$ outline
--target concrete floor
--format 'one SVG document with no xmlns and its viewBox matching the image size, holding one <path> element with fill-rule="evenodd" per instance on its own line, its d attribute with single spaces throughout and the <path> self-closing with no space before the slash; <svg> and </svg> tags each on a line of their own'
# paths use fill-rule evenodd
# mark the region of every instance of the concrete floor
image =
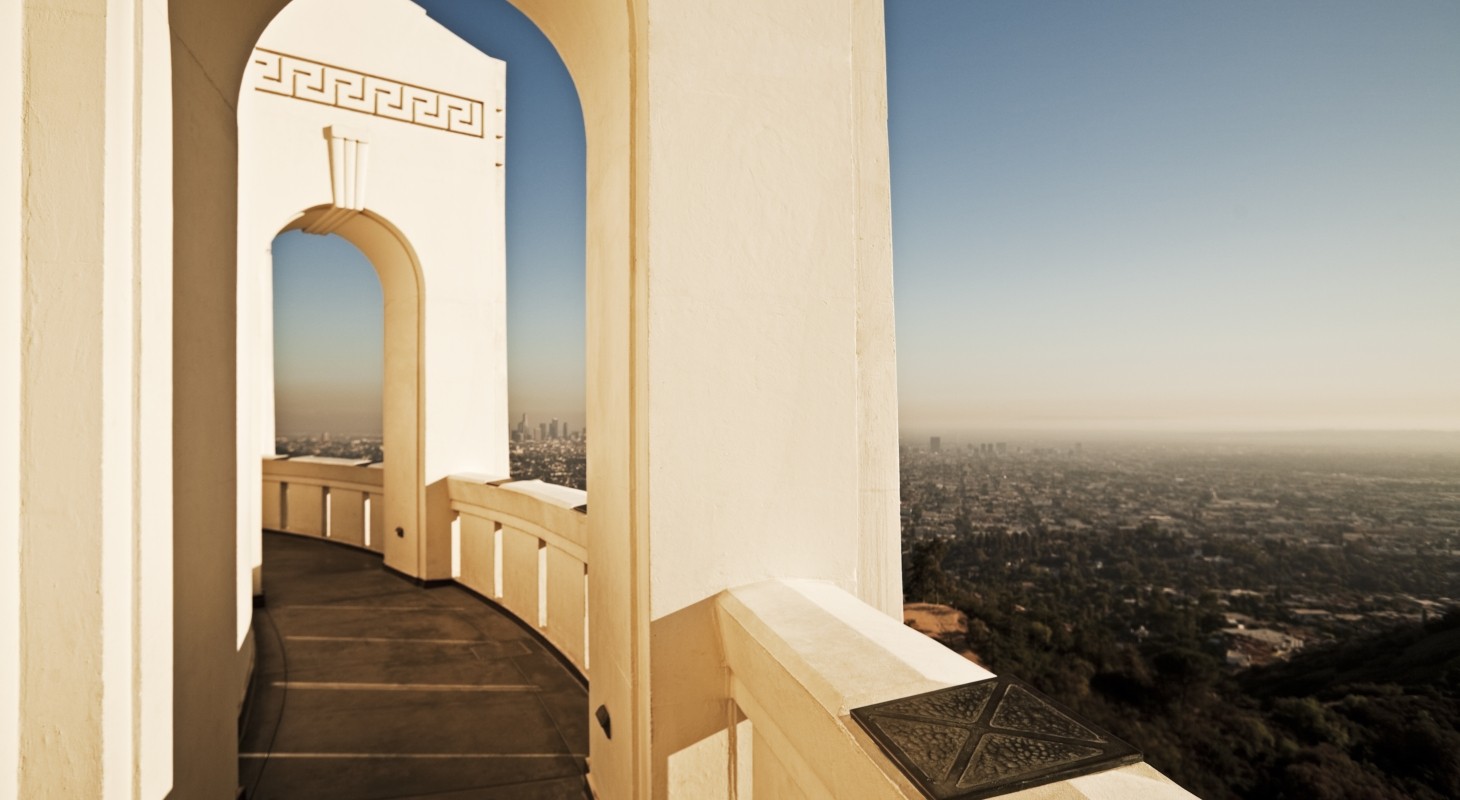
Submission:
<svg viewBox="0 0 1460 800">
<path fill-rule="evenodd" d="M 538 640 L 503 613 L 457 586 L 423 589 L 385 570 L 378 556 L 337 545 L 284 534 L 265 534 L 263 582 L 267 605 L 253 615 L 257 657 L 253 695 L 240 745 L 240 780 L 250 800 L 436 798 L 443 800 L 542 800 L 587 797 L 584 780 L 588 717 L 586 689 Z"/>
</svg>

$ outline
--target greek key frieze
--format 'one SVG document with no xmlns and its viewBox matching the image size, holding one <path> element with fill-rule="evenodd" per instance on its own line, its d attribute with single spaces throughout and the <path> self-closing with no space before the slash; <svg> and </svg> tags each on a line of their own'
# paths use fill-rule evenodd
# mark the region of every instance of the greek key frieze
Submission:
<svg viewBox="0 0 1460 800">
<path fill-rule="evenodd" d="M 485 111 L 484 102 L 436 90 L 310 59 L 256 47 L 250 66 L 253 88 L 258 91 L 377 116 L 443 131 L 481 138 L 485 137 Z"/>
</svg>

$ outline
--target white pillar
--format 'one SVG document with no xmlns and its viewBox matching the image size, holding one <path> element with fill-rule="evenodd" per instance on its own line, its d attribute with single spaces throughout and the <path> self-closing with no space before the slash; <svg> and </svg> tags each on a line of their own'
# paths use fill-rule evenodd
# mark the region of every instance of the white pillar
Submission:
<svg viewBox="0 0 1460 800">
<path fill-rule="evenodd" d="M 271 243 L 260 252 L 251 251 L 250 243 L 241 241 L 239 287 L 239 398 L 252 398 L 250 415 L 240 414 L 239 431 L 239 558 L 241 583 L 246 570 L 251 596 L 262 595 L 262 484 L 260 460 L 275 455 L 275 411 L 273 297 L 273 263 Z M 240 630 L 246 629 L 245 613 L 251 614 L 251 608 L 240 605 Z"/>
<path fill-rule="evenodd" d="M 264 251 L 259 261 L 258 274 L 259 288 L 257 346 L 258 362 L 257 417 L 259 421 L 258 440 L 259 453 L 265 458 L 276 455 L 276 421 L 274 317 L 273 268 L 272 243 Z M 254 596 L 262 595 L 262 548 L 261 479 L 252 498 L 251 533 L 253 546 L 249 561 L 252 567 L 252 587 Z"/>
<path fill-rule="evenodd" d="M 256 252 L 240 243 L 236 276 L 237 311 L 235 316 L 237 413 L 235 432 L 236 509 L 235 526 L 235 632 L 238 646 L 243 646 L 252 621 L 252 598 L 259 587 L 260 571 L 254 569 L 254 555 L 262 521 L 262 476 L 257 444 L 260 439 L 258 408 L 260 400 L 258 386 L 262 374 L 260 365 L 262 345 L 259 339 L 260 319 L 262 315 L 261 282 L 257 273 L 260 261 Z"/>
<path fill-rule="evenodd" d="M 23 339 L 22 316 L 24 283 L 21 206 L 24 104 L 23 11 L 20 2 L 0 3 L 0 188 L 0 310 L 0 797 L 10 798 L 18 795 L 20 712 L 20 512 L 21 480 L 20 433 L 23 420 L 20 389 Z"/>
<path fill-rule="evenodd" d="M 7 5 L 6 36 L 20 30 L 18 56 L 23 117 L 12 105 L 17 83 L 0 84 L 0 107 L 21 121 L 18 160 L 11 127 L 0 138 L 5 171 L 20 174 L 18 210 L 0 205 L 0 244 L 18 232 L 21 248 L 0 278 L 6 282 L 0 377 L 19 394 L 0 402 L 6 460 L 0 468 L 0 506 L 20 511 L 3 559 L 19 564 L 0 629 L 10 632 L 11 610 L 19 611 L 18 657 L 0 692 L 0 717 L 8 727 L 0 737 L 20 797 L 164 795 L 171 785 L 172 663 L 170 405 L 171 141 L 167 15 L 165 0 L 35 0 Z M 20 703 L 12 706 L 8 688 L 18 684 Z"/>
<path fill-rule="evenodd" d="M 258 445 L 260 455 L 271 456 L 276 453 L 276 439 L 277 435 L 275 409 L 274 319 L 273 258 L 271 243 L 264 251 L 258 263 L 258 327 L 257 331 L 258 351 L 258 418 L 260 422 Z"/>
<path fill-rule="evenodd" d="M 646 285 L 634 308 L 645 327 L 634 361 L 645 393 L 635 417 L 645 435 L 641 547 L 649 553 L 646 600 L 649 635 L 653 797 L 723 797 L 724 749 L 725 681 L 709 605 L 722 590 L 775 577 L 828 580 L 891 615 L 899 602 L 898 480 L 888 177 L 881 4 L 872 0 L 743 0 L 727 7 L 650 2 L 641 102 L 648 104 L 645 138 L 636 144 L 636 162 L 646 169 L 637 212 L 645 245 L 637 272 Z"/>
</svg>

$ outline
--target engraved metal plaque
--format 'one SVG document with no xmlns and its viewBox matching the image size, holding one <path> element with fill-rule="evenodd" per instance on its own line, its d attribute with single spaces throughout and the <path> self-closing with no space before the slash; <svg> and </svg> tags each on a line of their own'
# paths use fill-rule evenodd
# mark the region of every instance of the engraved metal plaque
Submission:
<svg viewBox="0 0 1460 800">
<path fill-rule="evenodd" d="M 1008 677 L 998 677 L 851 710 L 851 715 L 927 796 L 939 800 L 977 800 L 1137 762 L 1142 756 L 1138 750 L 1086 721 L 1024 683 Z"/>
</svg>

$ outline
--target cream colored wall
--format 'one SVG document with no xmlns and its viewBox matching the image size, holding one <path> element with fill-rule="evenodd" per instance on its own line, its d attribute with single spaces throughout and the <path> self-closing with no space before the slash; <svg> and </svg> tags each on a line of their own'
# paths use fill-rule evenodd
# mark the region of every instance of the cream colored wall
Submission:
<svg viewBox="0 0 1460 800">
<path fill-rule="evenodd" d="M 137 524 L 139 540 L 136 582 L 136 680 L 138 719 L 135 730 L 141 757 L 135 780 L 136 797 L 163 797 L 173 784 L 174 710 L 174 658 L 173 365 L 173 171 L 170 35 L 167 6 L 160 0 L 146 0 L 141 7 L 136 41 L 141 44 L 141 97 L 137 109 L 140 227 L 136 257 L 144 269 L 137 296 L 138 338 L 141 346 L 137 375 Z"/>
<path fill-rule="evenodd" d="M 377 266 L 386 293 L 387 319 L 387 408 L 401 380 L 420 381 L 422 426 L 414 454 L 389 432 L 400 420 L 387 420 L 387 471 L 418 483 L 417 492 L 387 490 L 387 528 L 403 527 L 405 539 L 386 538 L 387 564 L 425 578 L 451 577 L 449 542 L 423 530 L 420 490 L 456 471 L 507 473 L 503 123 L 505 65 L 462 42 L 406 0 L 300 0 L 289 5 L 269 27 L 257 46 L 482 101 L 482 136 L 460 134 L 255 90 L 262 66 L 248 65 L 240 98 L 239 263 L 262 266 L 269 241 L 306 209 L 332 204 L 331 175 L 325 128 L 345 128 L 369 142 L 366 206 L 402 241 L 371 251 L 372 236 L 354 223 L 339 232 L 354 241 Z M 259 373 L 267 340 L 255 333 L 270 301 L 257 274 L 240 274 L 240 315 L 248 315 L 249 336 L 239 339 L 240 397 L 256 397 L 273 388 Z M 261 428 L 273 411 L 261 411 L 241 424 L 238 462 L 257 472 L 256 442 L 265 442 L 272 453 L 272 431 Z M 253 473 L 238 494 L 250 513 L 240 519 L 240 542 L 257 535 L 258 477 Z M 419 305 L 420 329 L 407 335 L 391 321 L 391 308 L 400 301 Z M 415 347 L 420 364 L 407 375 L 391 365 L 399 346 Z M 395 270 L 420 271 L 409 299 L 392 290 Z"/>
<path fill-rule="evenodd" d="M 103 607 L 108 596 L 101 565 L 103 532 L 116 536 L 119 519 L 104 519 L 103 463 L 121 454 L 108 452 L 103 403 L 106 373 L 102 342 L 107 260 L 104 219 L 106 127 L 78 124 L 63 105 L 79 94 L 104 105 L 106 34 L 105 3 L 93 1 L 67 13 L 33 4 L 26 7 L 28 106 L 25 118 L 25 272 L 22 363 L 21 506 L 21 630 L 53 629 L 48 640 L 23 642 L 21 653 L 21 796 L 57 791 L 51 776 L 64 775 L 59 789 L 77 795 L 100 795 L 106 788 L 102 759 L 106 731 L 100 725 L 104 706 Z M 75 584 L 96 588 L 78 597 L 64 597 Z M 46 746 L 56 731 L 67 731 L 67 744 Z M 85 55 L 67 57 L 73 46 Z M 66 213 L 43 213 L 49 207 Z"/>
<path fill-rule="evenodd" d="M 890 174 L 883 0 L 851 0 L 850 9 L 853 156 L 856 181 L 854 216 L 856 271 L 856 327 L 860 538 L 857 594 L 863 601 L 900 620 L 903 602 L 902 583 L 898 420 Z"/>
<path fill-rule="evenodd" d="M 885 140 L 868 134 L 885 123 L 880 51 L 880 4 L 829 0 L 799 3 L 752 0 L 725 6 L 649 3 L 646 141 L 638 157 L 646 174 L 647 299 L 638 307 L 647 327 L 645 420 L 647 436 L 653 747 L 656 796 L 695 796 L 712 789 L 669 780 L 665 773 L 724 724 L 724 686 L 709 599 L 722 590 L 775 577 L 815 578 L 832 582 L 887 612 L 898 599 L 897 482 Z"/>
<path fill-rule="evenodd" d="M 17 62 L 2 97 L 15 113 L 0 143 L 17 194 L 6 198 L 4 244 L 19 246 L 7 263 L 5 354 L 0 366 L 16 395 L 0 406 L 9 442 L 0 481 L 17 514 L 18 549 L 7 560 L 17 565 L 10 597 L 18 601 L 17 661 L 19 704 L 4 718 L 16 724 L 0 741 L 17 783 L 6 788 L 25 797 L 162 795 L 171 784 L 172 669 L 170 355 L 171 188 L 166 6 L 151 0 L 6 3 L 6 36 L 18 35 Z M 6 668 L 6 686 L 15 686 L 16 672 Z"/>
<path fill-rule="evenodd" d="M 24 281 L 22 233 L 22 173 L 24 161 L 22 150 L 25 83 L 23 79 L 23 12 L 20 0 L 0 1 L 0 777 L 0 798 L 16 798 L 18 789 L 20 713 L 20 521 L 20 435 L 23 419 L 21 404 L 21 362 L 23 345 L 22 304 Z"/>
<path fill-rule="evenodd" d="M 854 160 L 850 15 L 845 0 L 790 4 L 768 0 L 714 8 L 651 4 L 649 78 L 649 173 L 648 366 L 652 568 L 651 615 L 657 620 L 726 588 L 782 574 L 824 578 L 856 591 L 859 544 L 855 208 L 857 184 Z"/>
<path fill-rule="evenodd" d="M 237 466 L 235 461 L 237 185 L 236 105 L 242 70 L 254 42 L 283 3 L 276 0 L 224 3 L 201 0 L 173 0 L 168 4 L 172 37 L 174 185 L 174 363 L 173 380 L 175 588 L 174 796 L 179 798 L 232 796 L 237 787 L 235 674 L 243 658 L 238 646 L 238 597 L 219 588 L 237 585 Z"/>
</svg>

